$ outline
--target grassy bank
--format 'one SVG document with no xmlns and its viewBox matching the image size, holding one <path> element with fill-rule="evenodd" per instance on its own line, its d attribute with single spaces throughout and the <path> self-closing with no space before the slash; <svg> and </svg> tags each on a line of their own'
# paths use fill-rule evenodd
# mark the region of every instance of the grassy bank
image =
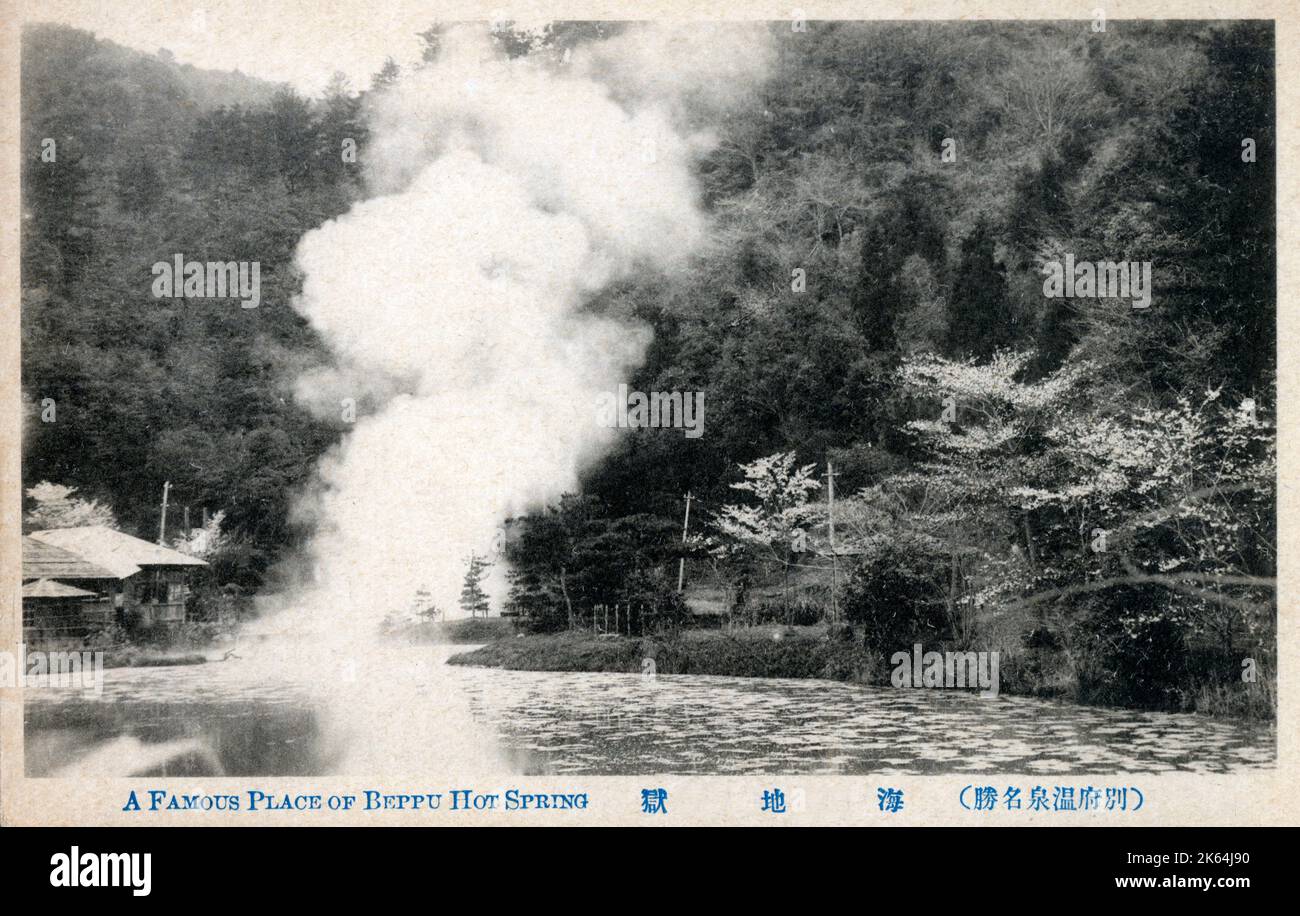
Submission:
<svg viewBox="0 0 1300 916">
<path fill-rule="evenodd" d="M 140 667 L 163 667 L 202 664 L 209 659 L 202 653 L 177 653 L 137 646 L 126 646 L 101 650 L 89 649 L 84 651 L 104 651 L 103 668 Z"/>
<path fill-rule="evenodd" d="M 817 678 L 864 683 L 887 682 L 888 672 L 883 670 L 864 648 L 846 639 L 829 637 L 825 627 L 762 626 L 730 631 L 690 629 L 672 637 L 623 637 L 595 636 L 589 633 L 534 634 L 494 642 L 451 658 L 449 663 L 521 670 L 643 672 L 647 659 L 653 659 L 656 674 L 705 674 L 744 677 L 792 678 Z"/>
<path fill-rule="evenodd" d="M 487 618 L 471 618 L 415 624 L 389 634 L 395 638 L 416 644 L 480 644 L 510 638 L 517 634 L 513 618 L 491 617 Z"/>
<path fill-rule="evenodd" d="M 1243 680 L 1238 669 L 1214 663 L 1214 659 L 1198 664 L 1188 664 L 1178 677 L 1148 678 L 1144 668 L 1119 672 L 1086 655 L 1081 658 L 1063 651 L 1004 646 L 1001 650 L 1000 679 L 1002 693 L 1063 701 L 1080 705 L 1194 713 L 1232 719 L 1275 720 L 1277 711 L 1275 678 L 1270 667 L 1262 667 L 1254 680 Z"/>
<path fill-rule="evenodd" d="M 655 673 L 777 678 L 812 678 L 889 686 L 891 667 L 846 630 L 831 632 L 825 625 L 804 626 L 765 625 L 731 630 L 685 630 L 672 637 L 610 637 L 583 632 L 513 635 L 451 657 L 451 664 L 540 671 L 644 672 L 647 659 L 653 659 Z M 1115 707 L 1132 706 L 1091 678 L 1079 678 L 1062 652 L 1001 650 L 999 689 L 1002 694 L 1034 697 L 1076 704 Z M 1273 719 L 1277 708 L 1269 676 L 1255 683 L 1219 682 L 1167 698 L 1166 702 L 1139 707 L 1198 713 L 1229 718 Z"/>
</svg>

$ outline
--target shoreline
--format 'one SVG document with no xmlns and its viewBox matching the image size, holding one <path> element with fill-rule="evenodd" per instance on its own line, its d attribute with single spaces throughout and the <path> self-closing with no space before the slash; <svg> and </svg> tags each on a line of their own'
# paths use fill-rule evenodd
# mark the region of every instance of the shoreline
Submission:
<svg viewBox="0 0 1300 916">
<path fill-rule="evenodd" d="M 675 635 L 632 637 L 573 632 L 505 636 L 451 656 L 446 664 L 525 671 L 590 672 L 695 675 L 773 679 L 817 679 L 868 686 L 891 687 L 891 668 L 850 635 L 832 633 L 824 626 L 767 625 L 734 630 L 684 630 Z M 1000 680 L 999 695 L 1045 700 L 1072 706 L 1148 712 L 1181 713 L 1252 724 L 1276 725 L 1276 715 L 1260 715 L 1258 705 L 1210 705 L 1179 708 L 1115 704 L 1090 700 L 1078 690 L 1056 680 L 1035 682 L 1024 673 L 1034 668 L 1022 659 L 1010 659 Z M 978 694 L 979 688 L 912 688 L 906 689 L 940 689 Z"/>
<path fill-rule="evenodd" d="M 719 630 L 685 630 L 673 637 L 600 635 L 583 632 L 568 632 L 553 634 L 522 634 L 493 641 L 450 657 L 447 664 L 503 668 L 514 670 L 676 674 L 694 674 L 767 678 L 822 679 L 865 684 L 881 683 L 876 661 L 863 648 L 845 640 L 827 639 L 825 628 L 771 625 L 730 632 Z M 888 685 L 887 671 L 882 682 Z"/>
</svg>

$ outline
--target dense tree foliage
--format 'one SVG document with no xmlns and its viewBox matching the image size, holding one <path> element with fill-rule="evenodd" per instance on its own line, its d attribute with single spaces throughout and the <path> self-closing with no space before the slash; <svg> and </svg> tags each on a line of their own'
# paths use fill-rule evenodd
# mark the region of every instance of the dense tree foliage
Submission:
<svg viewBox="0 0 1300 916">
<path fill-rule="evenodd" d="M 629 388 L 705 392 L 705 435 L 690 440 L 674 429 L 628 430 L 571 497 L 515 521 L 507 549 L 514 607 L 548 626 L 569 626 L 596 607 L 632 602 L 674 621 L 683 492 L 696 494 L 697 525 L 725 541 L 746 518 L 733 487 L 756 462 L 788 454 L 792 468 L 835 461 L 854 597 L 889 594 L 924 580 L 955 638 L 973 639 L 966 611 L 1057 588 L 1081 611 L 1071 624 L 1053 624 L 1041 601 L 1030 605 L 1052 641 L 1128 628 L 1136 645 L 1212 631 L 1266 654 L 1270 638 L 1256 585 L 1272 576 L 1271 430 L 1275 367 L 1273 36 L 1269 23 L 1111 23 L 1103 34 L 1076 23 L 812 24 L 802 33 L 774 24 L 775 68 L 757 94 L 706 126 L 716 141 L 697 166 L 717 241 L 673 278 L 632 279 L 605 291 L 589 308 L 650 326 L 655 337 Z M 312 419 L 292 400 L 291 379 L 324 357 L 321 344 L 288 304 L 300 282 L 289 265 L 298 238 L 363 195 L 356 164 L 339 153 L 347 139 L 364 148 L 367 99 L 337 77 L 320 100 L 230 74 L 207 74 L 54 26 L 28 29 L 23 54 L 25 477 L 75 487 L 142 532 L 152 528 L 164 479 L 177 503 L 223 511 L 231 546 L 245 552 L 230 574 L 253 586 L 296 537 L 290 506 L 341 429 Z M 247 312 L 225 301 L 153 299 L 148 266 L 179 251 L 192 258 L 261 261 L 263 305 Z M 1043 266 L 1070 253 L 1077 261 L 1151 261 L 1152 306 L 1134 310 L 1125 299 L 1045 298 Z M 493 36 L 505 54 L 552 59 L 619 26 L 560 22 L 537 34 L 499 24 Z M 1092 530 L 1127 530 L 1138 517 L 1172 507 L 1179 524 L 1146 525 L 1128 552 L 1091 550 Z M 1219 593 L 1188 595 L 1157 579 L 1197 575 Z M 1143 581 L 1110 591 L 1090 585 L 1120 572 Z M 438 55 L 441 29 L 421 34 L 425 63 Z M 1129 662 L 1108 658 L 1090 668 L 1102 682 Z M 403 78 L 392 59 L 374 78 L 372 90 Z M 694 539 L 687 547 L 699 567 L 719 560 Z M 40 420 L 44 398 L 57 403 L 57 421 Z M 57 141 L 57 161 L 41 158 L 43 139 Z M 1188 502 L 1208 487 L 1232 498 Z M 869 571 L 889 567 L 893 579 L 872 583 Z"/>
<path fill-rule="evenodd" d="M 844 611 L 875 633 L 929 633 L 958 644 L 1011 650 L 1034 645 L 1064 648 L 1085 695 L 1112 701 L 1187 705 L 1189 685 L 1233 682 L 1246 656 L 1269 667 L 1273 647 L 1274 269 L 1272 36 L 1268 25 L 1112 25 L 1103 38 L 1060 26 L 870 26 L 825 24 L 809 38 L 776 30 L 780 67 L 757 101 L 720 127 L 721 142 L 700 166 L 710 205 L 725 240 L 675 286 L 623 290 L 613 305 L 655 326 L 655 343 L 634 385 L 645 391 L 695 387 L 706 392 L 707 434 L 687 443 L 665 431 L 640 430 L 588 477 L 585 490 L 619 513 L 681 514 L 680 494 L 692 489 L 730 569 L 724 578 L 733 607 L 751 600 L 754 525 L 739 532 L 735 499 L 728 491 L 762 461 L 835 462 L 839 470 Z M 1135 310 L 1126 299 L 1045 298 L 1043 266 L 1069 253 L 1077 260 L 1152 261 L 1153 305 Z M 798 559 L 774 522 L 767 546 L 769 572 L 783 578 Z M 815 531 L 821 601 L 829 606 L 826 516 Z"/>
<path fill-rule="evenodd" d="M 291 501 L 338 432 L 312 419 L 292 400 L 293 370 L 323 358 L 323 348 L 288 304 L 299 283 L 291 268 L 292 253 L 301 234 L 343 211 L 358 194 L 354 169 L 338 153 L 344 137 L 364 143 L 358 99 L 337 82 L 319 103 L 239 75 L 211 73 L 140 55 L 63 27 L 41 26 L 27 29 L 23 57 L 23 139 L 24 159 L 23 383 L 28 402 L 24 455 L 27 480 L 60 482 L 112 507 L 126 529 L 155 537 L 163 481 L 171 481 L 172 522 L 178 535 L 183 506 L 223 512 L 238 559 L 227 569 L 248 587 L 254 587 L 278 554 L 296 541 L 290 518 Z M 179 253 L 192 260 L 257 260 L 261 265 L 262 305 L 247 311 L 230 299 L 158 299 L 152 295 L 150 265 Z M 56 412 L 47 419 L 39 407 L 50 398 Z"/>
</svg>

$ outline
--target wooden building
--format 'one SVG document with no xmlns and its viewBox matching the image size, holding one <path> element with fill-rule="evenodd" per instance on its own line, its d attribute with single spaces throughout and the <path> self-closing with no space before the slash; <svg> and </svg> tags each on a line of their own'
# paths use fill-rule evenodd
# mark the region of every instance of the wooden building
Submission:
<svg viewBox="0 0 1300 916">
<path fill-rule="evenodd" d="M 26 644 L 53 647 L 74 646 L 95 630 L 114 621 L 115 614 L 111 596 L 120 581 L 115 574 L 59 547 L 25 536 L 22 540 L 22 581 L 23 639 Z"/>
<path fill-rule="evenodd" d="M 96 580 L 97 587 L 62 576 L 42 575 L 34 578 L 50 578 L 82 588 L 94 590 L 100 598 L 108 601 L 111 619 L 130 629 L 146 629 L 162 625 L 173 626 L 185 622 L 185 606 L 189 593 L 189 575 L 196 569 L 207 565 L 204 561 L 103 526 L 87 526 L 33 532 L 28 539 L 62 550 L 109 574 L 111 578 Z"/>
</svg>

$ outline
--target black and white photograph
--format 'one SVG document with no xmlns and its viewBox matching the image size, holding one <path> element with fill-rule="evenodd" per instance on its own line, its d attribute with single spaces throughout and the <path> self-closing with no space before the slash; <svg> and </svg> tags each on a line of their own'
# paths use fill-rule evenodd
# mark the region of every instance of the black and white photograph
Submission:
<svg viewBox="0 0 1300 916">
<path fill-rule="evenodd" d="M 1067 18 L 849 19 L 797 10 L 738 20 L 698 8 L 695 19 L 530 18 L 506 8 L 468 19 L 431 4 L 175 2 L 58 2 L 24 8 L 19 31 L 15 264 L 13 427 L 7 633 L 5 771 L 22 786 L 5 811 L 17 823 L 43 823 L 71 791 L 86 823 L 267 822 L 551 818 L 639 824 L 688 820 L 706 791 L 712 821 L 758 822 L 831 809 L 846 823 L 928 818 L 1061 825 L 1191 819 L 1198 803 L 1251 822 L 1231 786 L 1286 778 L 1279 760 L 1277 27 L 1271 18 L 1144 18 L 1082 5 Z"/>
</svg>

